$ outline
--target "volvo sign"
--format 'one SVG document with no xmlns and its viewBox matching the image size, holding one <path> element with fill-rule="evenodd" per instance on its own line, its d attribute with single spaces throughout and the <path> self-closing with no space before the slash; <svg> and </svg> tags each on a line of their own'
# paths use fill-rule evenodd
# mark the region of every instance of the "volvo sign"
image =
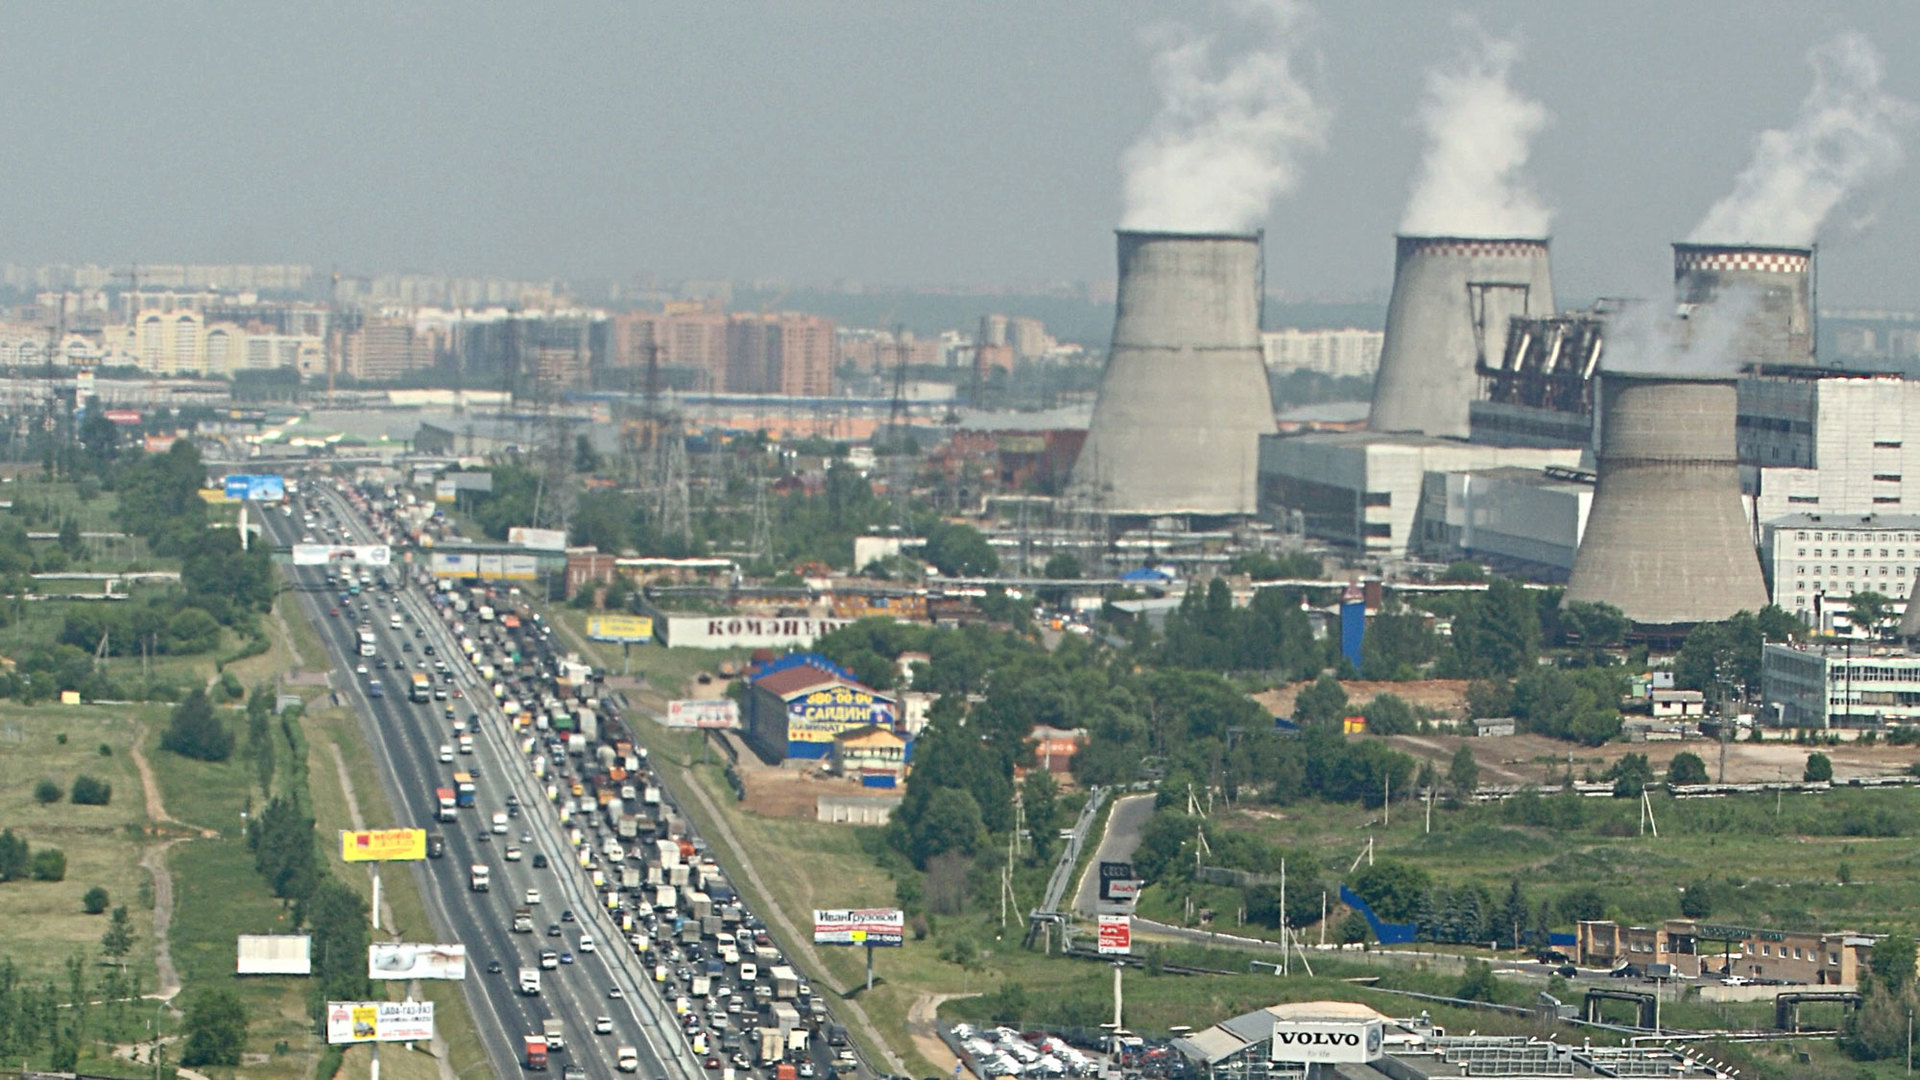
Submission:
<svg viewBox="0 0 1920 1080">
<path fill-rule="evenodd" d="M 1383 1021 L 1375 1019 L 1354 1021 L 1275 1021 L 1271 1054 L 1271 1061 L 1290 1063 L 1365 1063 L 1379 1060 L 1383 1053 Z"/>
</svg>

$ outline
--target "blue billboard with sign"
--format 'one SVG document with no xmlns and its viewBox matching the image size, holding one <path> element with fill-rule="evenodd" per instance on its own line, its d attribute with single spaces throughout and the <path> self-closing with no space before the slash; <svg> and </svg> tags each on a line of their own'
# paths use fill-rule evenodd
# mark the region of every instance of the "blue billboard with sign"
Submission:
<svg viewBox="0 0 1920 1080">
<path fill-rule="evenodd" d="M 285 487 L 283 477 L 279 475 L 265 475 L 231 474 L 224 477 L 225 496 L 229 499 L 262 502 L 278 502 L 285 500 Z"/>
</svg>

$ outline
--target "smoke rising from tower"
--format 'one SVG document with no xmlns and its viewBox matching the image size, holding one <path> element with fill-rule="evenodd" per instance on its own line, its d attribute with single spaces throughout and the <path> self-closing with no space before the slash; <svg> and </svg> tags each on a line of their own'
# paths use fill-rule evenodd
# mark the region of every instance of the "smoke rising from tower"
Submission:
<svg viewBox="0 0 1920 1080">
<path fill-rule="evenodd" d="M 1470 24 L 1463 24 L 1463 32 L 1473 36 L 1452 67 L 1429 69 L 1420 117 L 1427 139 L 1425 153 L 1399 231 L 1404 235 L 1474 237 L 1547 236 L 1551 212 L 1526 184 L 1523 174 L 1533 137 L 1551 122 L 1547 108 L 1517 93 L 1508 80 L 1519 51 L 1517 41 L 1487 36 Z"/>
<path fill-rule="evenodd" d="M 1293 0 L 1239 0 L 1231 5 L 1247 25 L 1244 49 L 1215 64 L 1215 40 L 1180 30 L 1169 31 L 1152 64 L 1161 99 L 1160 109 L 1138 140 L 1124 153 L 1124 229 L 1181 232 L 1246 232 L 1258 228 L 1274 198 L 1292 189 L 1298 181 L 1300 156 L 1323 146 L 1331 110 L 1318 103 L 1298 71 L 1309 8 Z"/>
<path fill-rule="evenodd" d="M 1766 130 L 1757 138 L 1753 158 L 1737 180 L 1733 191 L 1710 209 L 1688 239 L 1702 243 L 1754 243 L 1798 247 L 1812 246 L 1825 219 L 1843 199 L 1898 169 L 1904 156 L 1899 134 L 1913 116 L 1912 104 L 1882 89 L 1883 59 L 1865 36 L 1848 32 L 1815 47 L 1807 55 L 1815 79 L 1791 128 Z"/>
</svg>

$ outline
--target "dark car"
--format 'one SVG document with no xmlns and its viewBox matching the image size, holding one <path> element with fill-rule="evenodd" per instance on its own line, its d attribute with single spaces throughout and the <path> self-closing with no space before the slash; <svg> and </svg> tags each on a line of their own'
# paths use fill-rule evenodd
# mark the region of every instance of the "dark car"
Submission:
<svg viewBox="0 0 1920 1080">
<path fill-rule="evenodd" d="M 500 974 L 503 970 L 503 966 L 499 960 L 493 960 L 488 963 L 486 971 L 490 974 Z"/>
<path fill-rule="evenodd" d="M 535 869 L 545 869 L 548 865 L 547 857 L 543 854 L 536 853 L 533 858 L 532 865 Z"/>
<path fill-rule="evenodd" d="M 570 909 L 567 909 L 562 911 L 561 918 L 562 922 L 571 922 L 575 921 L 574 916 Z"/>
<path fill-rule="evenodd" d="M 558 923 L 549 924 L 546 934 L 550 937 L 559 937 L 562 933 L 561 928 Z"/>
</svg>

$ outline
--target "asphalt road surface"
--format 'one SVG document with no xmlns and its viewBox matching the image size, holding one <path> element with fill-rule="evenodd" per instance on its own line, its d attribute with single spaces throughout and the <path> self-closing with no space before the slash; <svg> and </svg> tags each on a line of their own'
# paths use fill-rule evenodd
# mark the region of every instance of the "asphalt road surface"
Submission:
<svg viewBox="0 0 1920 1080">
<path fill-rule="evenodd" d="M 1144 827 L 1153 814 L 1155 806 L 1155 796 L 1150 794 L 1128 796 L 1117 799 L 1112 807 L 1097 851 L 1083 872 L 1075 897 L 1075 910 L 1088 915 L 1098 914 L 1100 908 L 1098 866 L 1099 862 L 1128 862 L 1139 845 Z"/>
</svg>

